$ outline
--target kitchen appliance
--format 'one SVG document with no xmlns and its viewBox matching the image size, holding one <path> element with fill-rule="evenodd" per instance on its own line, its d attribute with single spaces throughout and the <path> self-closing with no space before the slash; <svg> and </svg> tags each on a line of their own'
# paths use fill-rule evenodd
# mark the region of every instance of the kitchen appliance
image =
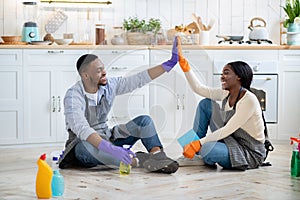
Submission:
<svg viewBox="0 0 300 200">
<path fill-rule="evenodd" d="M 38 27 L 36 22 L 34 22 L 37 18 L 37 3 L 35 2 L 23 2 L 23 6 L 25 22 L 23 26 L 22 33 L 22 41 L 25 42 L 38 41 L 39 39 L 39 34 Z"/>
<path fill-rule="evenodd" d="M 246 46 L 255 45 L 259 45 L 264 46 L 264 45 L 268 46 L 269 45 L 273 45 L 273 46 L 277 44 L 272 44 L 274 43 L 270 40 L 245 40 L 247 41 L 243 40 L 220 40 L 219 42 L 218 40 L 218 45 L 225 45 L 240 46 L 242 45 Z"/>
<path fill-rule="evenodd" d="M 267 39 L 261 40 L 257 39 L 259 40 L 249 39 L 249 40 L 245 42 L 248 44 L 263 44 L 264 45 L 273 44 L 273 42 L 272 41 Z"/>
<path fill-rule="evenodd" d="M 250 30 L 249 36 L 249 40 L 268 40 L 269 36 L 266 26 L 266 23 L 264 19 L 258 17 L 254 17 L 256 18 L 251 19 L 250 24 L 248 27 Z M 263 23 L 263 25 L 257 24 L 259 25 L 254 25 L 254 21 L 259 21 Z"/>
<path fill-rule="evenodd" d="M 253 88 L 259 90 L 260 94 L 258 98 L 260 102 L 261 107 L 264 112 L 265 119 L 267 123 L 277 123 L 278 115 L 277 109 L 278 95 L 278 61 L 272 60 L 261 60 L 257 61 L 249 60 L 242 60 L 248 64 L 252 68 L 253 74 L 253 78 L 251 86 Z M 221 87 L 221 82 L 220 80 L 223 68 L 227 63 L 237 60 L 216 60 L 214 62 L 213 83 L 214 87 Z"/>
<path fill-rule="evenodd" d="M 217 43 L 220 44 L 226 42 L 229 44 L 233 44 L 235 42 L 239 44 L 242 44 L 243 42 L 243 36 L 228 36 L 216 35 L 216 37 L 221 38 L 223 38 L 223 40 L 221 40 Z"/>
</svg>

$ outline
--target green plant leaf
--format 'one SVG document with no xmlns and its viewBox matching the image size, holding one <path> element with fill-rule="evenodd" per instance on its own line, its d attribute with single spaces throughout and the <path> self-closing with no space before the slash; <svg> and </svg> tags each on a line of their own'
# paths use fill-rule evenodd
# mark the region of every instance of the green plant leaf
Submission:
<svg viewBox="0 0 300 200">
<path fill-rule="evenodd" d="M 147 31 L 153 32 L 156 34 L 161 28 L 161 22 L 159 19 L 151 18 L 147 21 L 143 19 L 138 19 L 138 17 L 129 17 L 128 19 L 124 19 L 123 22 L 123 26 L 124 30 L 132 32 L 144 32 L 142 33 L 149 32 Z"/>
<path fill-rule="evenodd" d="M 293 23 L 295 18 L 300 15 L 300 0 L 287 0 L 286 3 L 285 7 L 282 6 L 282 7 L 287 15 L 288 17 L 288 19 L 286 19 L 284 24 Z"/>
</svg>

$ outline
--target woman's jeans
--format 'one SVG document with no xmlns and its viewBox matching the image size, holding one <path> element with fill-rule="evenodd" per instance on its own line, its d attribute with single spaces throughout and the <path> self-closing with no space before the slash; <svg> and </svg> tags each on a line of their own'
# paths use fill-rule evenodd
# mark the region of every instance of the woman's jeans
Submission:
<svg viewBox="0 0 300 200">
<path fill-rule="evenodd" d="M 215 163 L 217 163 L 221 166 L 225 168 L 231 168 L 231 165 L 229 153 L 228 149 L 224 142 L 220 141 L 215 141 L 217 142 L 208 142 L 202 145 L 199 154 L 201 155 L 204 162 L 209 165 L 215 165 Z M 215 102 L 210 99 L 207 98 L 200 101 L 197 108 L 193 128 L 199 137 L 200 138 L 202 138 L 206 136 L 208 128 L 209 125 L 212 133 L 213 132 L 219 128 L 213 123 L 213 119 L 211 119 L 212 113 L 212 104 L 217 102 Z"/>
<path fill-rule="evenodd" d="M 117 146 L 121 146 L 125 144 L 128 145 L 134 145 L 140 138 L 142 143 L 149 152 L 153 147 L 158 147 L 162 148 L 162 145 L 158 137 L 154 124 L 152 120 L 149 116 L 143 115 L 139 116 L 125 124 L 128 133 L 130 133 L 130 136 L 125 138 L 116 138 L 112 143 Z M 112 165 L 119 166 L 120 162 L 119 160 L 104 152 L 100 151 L 96 148 L 86 141 L 80 141 L 75 148 L 75 153 L 76 157 L 81 163 L 87 167 L 93 167 L 97 165 Z M 119 132 L 123 130 L 118 129 Z M 113 127 L 112 131 L 115 129 Z"/>
</svg>

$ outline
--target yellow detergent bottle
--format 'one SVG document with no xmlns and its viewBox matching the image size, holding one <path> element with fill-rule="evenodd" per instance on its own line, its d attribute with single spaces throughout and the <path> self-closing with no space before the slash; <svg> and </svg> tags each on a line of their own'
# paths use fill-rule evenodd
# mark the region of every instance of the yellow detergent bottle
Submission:
<svg viewBox="0 0 300 200">
<path fill-rule="evenodd" d="M 38 168 L 37 176 L 36 177 L 36 194 L 39 199 L 50 199 L 52 196 L 51 184 L 53 173 L 52 169 L 51 168 L 45 160 L 46 158 L 46 154 L 42 154 L 38 160 L 37 162 Z"/>
</svg>

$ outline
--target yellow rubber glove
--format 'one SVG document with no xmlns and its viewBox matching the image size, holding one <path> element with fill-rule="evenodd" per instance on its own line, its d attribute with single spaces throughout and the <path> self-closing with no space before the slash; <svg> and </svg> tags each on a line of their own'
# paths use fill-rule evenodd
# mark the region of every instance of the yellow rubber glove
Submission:
<svg viewBox="0 0 300 200">
<path fill-rule="evenodd" d="M 200 151 L 201 147 L 201 145 L 200 140 L 196 140 L 184 146 L 183 151 L 183 155 L 187 158 L 192 159 L 195 155 L 196 153 Z"/>
<path fill-rule="evenodd" d="M 179 36 L 178 39 L 178 46 L 179 62 L 181 69 L 182 67 L 183 72 L 187 72 L 190 71 L 190 65 L 189 65 L 187 60 L 183 57 L 181 45 L 181 41 Z"/>
</svg>

